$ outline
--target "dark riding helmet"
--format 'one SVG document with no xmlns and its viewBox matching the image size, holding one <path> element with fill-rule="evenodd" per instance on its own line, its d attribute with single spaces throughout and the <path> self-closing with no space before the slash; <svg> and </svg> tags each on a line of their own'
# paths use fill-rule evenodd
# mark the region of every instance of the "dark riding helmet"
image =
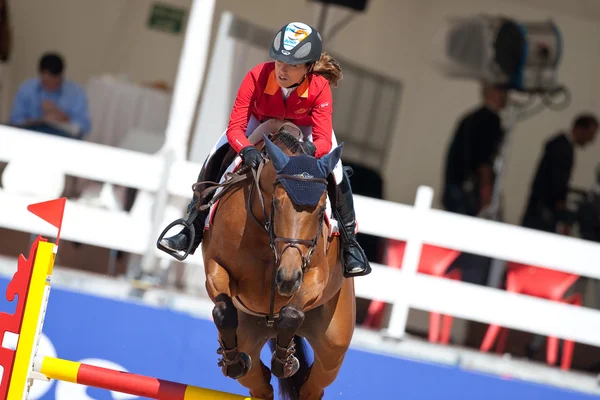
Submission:
<svg viewBox="0 0 600 400">
<path fill-rule="evenodd" d="M 289 64 L 295 65 L 315 62 L 319 60 L 322 52 L 322 39 L 320 33 L 314 28 L 304 23 L 298 22 L 292 22 L 282 27 L 276 35 L 270 47 L 270 57 L 276 60 Z"/>
</svg>

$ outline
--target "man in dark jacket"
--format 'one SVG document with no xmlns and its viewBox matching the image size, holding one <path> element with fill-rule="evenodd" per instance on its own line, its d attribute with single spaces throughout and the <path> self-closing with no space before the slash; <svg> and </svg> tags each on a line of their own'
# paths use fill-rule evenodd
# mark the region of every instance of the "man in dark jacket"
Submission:
<svg viewBox="0 0 600 400">
<path fill-rule="evenodd" d="M 569 234 L 572 222 L 566 204 L 567 195 L 574 161 L 574 152 L 575 146 L 584 147 L 594 140 L 599 126 L 597 118 L 590 114 L 580 114 L 573 122 L 571 131 L 567 133 L 561 132 L 549 139 L 544 146 L 544 152 L 538 166 L 531 188 L 529 200 L 522 221 L 522 226 L 554 233 Z"/>
<path fill-rule="evenodd" d="M 494 163 L 500 149 L 504 134 L 499 113 L 507 104 L 508 92 L 502 88 L 484 84 L 482 88 L 483 104 L 471 111 L 461 119 L 455 131 L 447 153 L 444 178 L 443 199 L 443 206 L 447 211 L 475 217 L 490 204 L 495 180 Z M 490 258 L 475 254 L 462 253 L 451 268 L 460 267 L 463 274 L 463 281 L 482 285 L 486 284 L 489 271 Z"/>
<path fill-rule="evenodd" d="M 581 114 L 574 119 L 570 132 L 560 132 L 549 139 L 545 144 L 543 154 L 538 165 L 536 173 L 532 183 L 529 200 L 522 221 L 522 226 L 548 232 L 569 235 L 573 219 L 567 208 L 566 202 L 572 170 L 574 164 L 575 146 L 584 147 L 593 141 L 596 135 L 599 125 L 597 118 L 591 114 Z M 526 349 L 527 358 L 533 359 L 543 346 L 546 337 L 535 334 Z"/>
</svg>

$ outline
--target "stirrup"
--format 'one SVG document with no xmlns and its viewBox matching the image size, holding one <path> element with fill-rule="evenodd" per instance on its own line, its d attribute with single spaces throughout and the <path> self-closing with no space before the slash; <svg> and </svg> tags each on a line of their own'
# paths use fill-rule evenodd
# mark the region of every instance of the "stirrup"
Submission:
<svg viewBox="0 0 600 400">
<path fill-rule="evenodd" d="M 195 208 L 189 215 L 187 219 L 183 218 L 178 219 L 169 224 L 162 232 L 156 242 L 157 248 L 161 250 L 175 258 L 180 261 L 185 260 L 190 253 L 193 247 L 195 239 L 195 228 L 192 224 L 198 215 L 198 212 Z M 182 225 L 188 228 L 189 232 L 188 241 L 188 247 L 182 255 L 177 251 L 172 250 L 162 245 L 161 242 L 166 234 L 170 229 L 177 225 Z"/>
</svg>

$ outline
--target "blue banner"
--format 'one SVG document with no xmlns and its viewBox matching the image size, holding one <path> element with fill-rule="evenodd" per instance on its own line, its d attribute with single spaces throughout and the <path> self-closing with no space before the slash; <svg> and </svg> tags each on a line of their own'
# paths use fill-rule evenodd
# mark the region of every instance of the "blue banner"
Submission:
<svg viewBox="0 0 600 400">
<path fill-rule="evenodd" d="M 107 367 L 248 396 L 246 389 L 236 382 L 223 376 L 217 364 L 217 338 L 216 329 L 211 321 L 198 319 L 185 314 L 139 304 L 108 299 L 52 288 L 39 351 L 45 355 Z M 598 397 L 516 380 L 512 380 L 464 370 L 456 367 L 419 362 L 352 349 L 348 353 L 336 382 L 326 390 L 326 399 L 389 399 L 504 400 L 508 399 L 579 400 L 597 399 Z M 140 399 L 135 397 L 68 383 L 54 382 L 35 382 L 30 399 L 51 400 L 87 400 Z M 14 306 L 3 299 L 8 281 L 0 278 L 0 311 L 12 312 Z M 268 366 L 270 358 L 269 350 L 265 347 L 261 358 Z"/>
</svg>

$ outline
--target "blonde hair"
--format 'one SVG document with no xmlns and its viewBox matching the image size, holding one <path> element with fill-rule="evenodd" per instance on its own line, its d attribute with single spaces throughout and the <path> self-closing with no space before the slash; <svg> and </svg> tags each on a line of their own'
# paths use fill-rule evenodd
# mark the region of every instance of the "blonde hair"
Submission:
<svg viewBox="0 0 600 400">
<path fill-rule="evenodd" d="M 314 65 L 312 71 L 314 73 L 322 76 L 326 78 L 329 82 L 331 86 L 336 87 L 338 86 L 338 82 L 343 79 L 343 75 L 342 70 L 339 64 L 332 56 L 325 52 L 323 52 L 320 58 Z"/>
</svg>

